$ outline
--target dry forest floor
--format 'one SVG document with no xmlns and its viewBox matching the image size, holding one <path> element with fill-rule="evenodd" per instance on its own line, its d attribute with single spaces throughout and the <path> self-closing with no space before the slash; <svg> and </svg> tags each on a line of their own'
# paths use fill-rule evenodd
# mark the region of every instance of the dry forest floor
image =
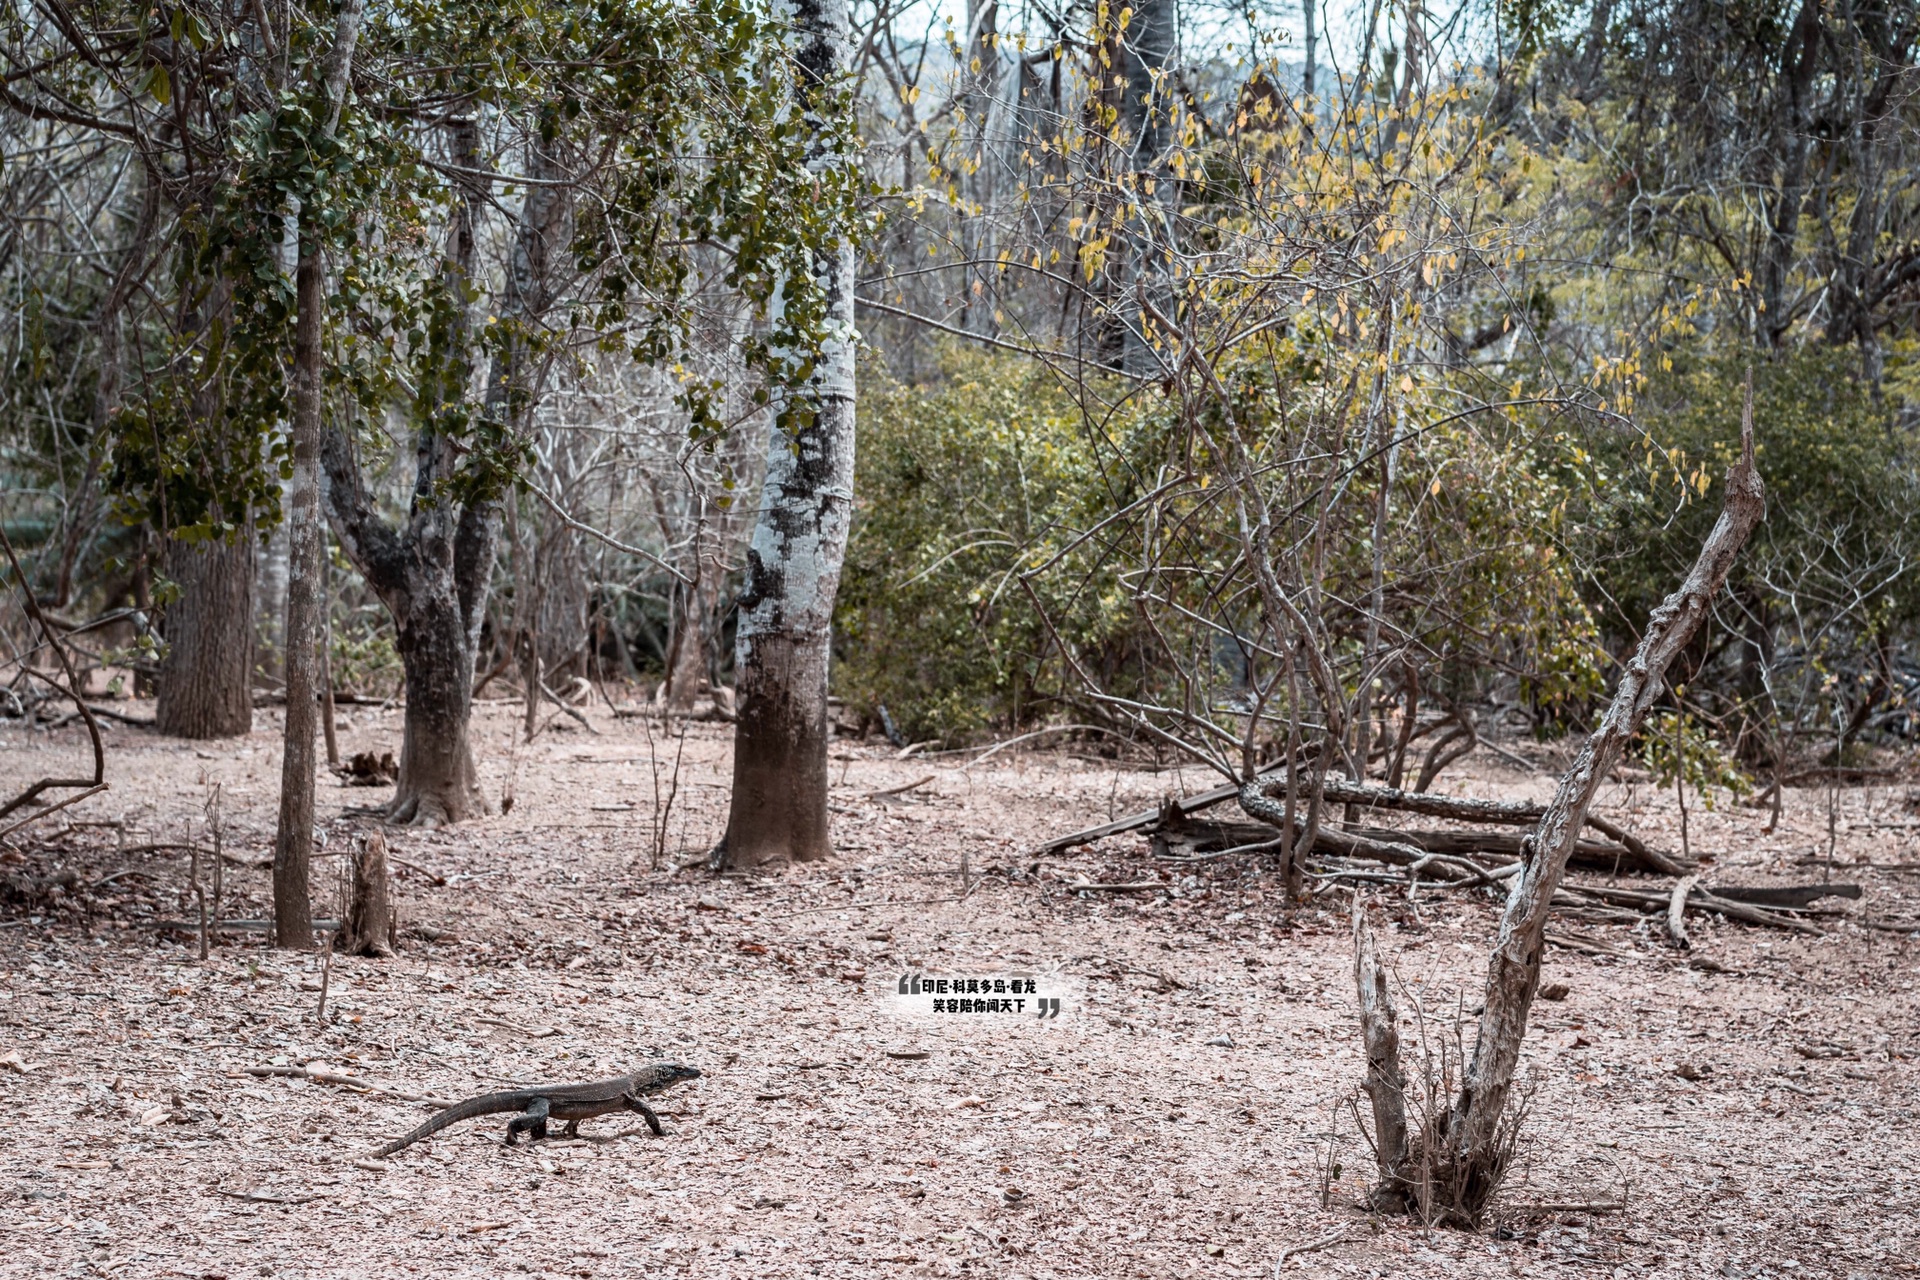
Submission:
<svg viewBox="0 0 1920 1280">
<path fill-rule="evenodd" d="M 690 867 L 725 818 L 729 730 L 586 713 L 596 733 L 558 719 L 530 745 L 514 745 L 517 706 L 483 705 L 475 733 L 489 795 L 511 809 L 451 829 L 390 831 L 404 948 L 395 959 L 333 958 L 321 1022 L 322 957 L 267 950 L 260 933 L 230 935 L 202 962 L 194 936 L 155 925 L 192 916 L 181 844 L 206 840 L 205 805 L 217 784 L 225 819 L 224 918 L 262 919 L 279 768 L 277 713 L 262 710 L 251 738 L 194 744 L 119 725 L 108 734 L 110 790 L 15 834 L 0 862 L 0 1083 L 6 1106 L 3 1277 L 716 1276 L 1268 1277 L 1289 1248 L 1345 1237 L 1284 1261 L 1279 1276 L 1882 1277 L 1920 1271 L 1920 944 L 1891 923 L 1920 917 L 1920 821 L 1904 785 L 1790 790 L 1779 829 L 1747 807 L 1691 814 L 1692 845 L 1722 885 L 1856 880 L 1866 891 L 1821 937 L 1701 920 L 1691 954 L 1671 950 L 1658 927 L 1567 920 L 1556 931 L 1607 955 L 1552 947 L 1544 977 L 1569 993 L 1536 1005 L 1524 1064 L 1532 1099 L 1524 1168 L 1485 1230 L 1475 1235 L 1371 1218 L 1358 1204 L 1372 1162 L 1346 1103 L 1360 1074 L 1345 888 L 1291 911 L 1257 859 L 1157 864 L 1138 833 L 1037 860 L 1041 840 L 1212 781 L 1064 752 L 899 759 L 883 745 L 834 746 L 835 859 L 774 874 L 721 877 Z M 511 1084 L 612 1076 L 658 1054 L 699 1065 L 705 1077 L 660 1098 L 665 1139 L 618 1115 L 586 1123 L 587 1139 L 504 1148 L 498 1119 L 463 1124 L 369 1169 L 353 1161 L 431 1114 L 425 1105 L 247 1069 L 323 1064 L 402 1091 L 454 1098 Z M 1474 1001 L 1497 916 L 1492 899 L 1380 888 L 1373 923 L 1399 980 L 1412 1061 L 1440 1053 Z M 906 971 L 962 975 L 1038 969 L 1071 993 L 1061 1018 L 901 1015 L 890 996 Z M 0 728 L 0 792 L 82 759 L 82 731 Z M 1438 788 L 1478 796 L 1544 798 L 1552 781 L 1542 747 L 1533 774 L 1483 752 Z M 1679 844 L 1673 795 L 1623 780 L 1603 794 L 1604 810 L 1669 848 Z M 324 777 L 319 802 L 329 850 L 345 850 L 373 824 L 344 812 L 387 795 Z M 399 712 L 351 707 L 342 726 L 345 751 L 398 749 Z M 655 798 L 683 751 L 661 866 L 653 865 Z M 319 860 L 315 914 L 337 916 L 337 859 Z M 1075 893 L 1079 880 L 1166 883 L 1162 892 Z M 77 888 L 50 898 L 33 888 L 66 871 Z M 1838 866 L 1806 863 L 1826 855 L 1831 800 Z"/>
</svg>

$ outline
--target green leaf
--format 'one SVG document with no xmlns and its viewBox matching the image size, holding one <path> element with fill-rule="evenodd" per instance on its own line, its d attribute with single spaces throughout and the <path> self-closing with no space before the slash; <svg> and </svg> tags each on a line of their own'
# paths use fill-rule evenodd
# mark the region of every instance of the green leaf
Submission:
<svg viewBox="0 0 1920 1280">
<path fill-rule="evenodd" d="M 151 68 L 139 87 L 138 91 L 150 94 L 158 103 L 164 106 L 170 104 L 171 94 L 170 78 L 164 66 L 156 63 Z"/>
</svg>

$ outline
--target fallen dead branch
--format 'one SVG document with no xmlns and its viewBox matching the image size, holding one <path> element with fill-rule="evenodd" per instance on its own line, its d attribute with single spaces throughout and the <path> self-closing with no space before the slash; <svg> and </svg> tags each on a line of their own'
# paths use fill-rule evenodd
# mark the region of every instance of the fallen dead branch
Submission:
<svg viewBox="0 0 1920 1280">
<path fill-rule="evenodd" d="M 907 794 L 934 781 L 937 775 L 929 774 L 914 781 L 895 787 L 868 792 L 866 798 L 876 800 Z"/>
<path fill-rule="evenodd" d="M 1427 866 L 1434 855 L 1465 871 L 1477 883 L 1486 883 L 1489 873 L 1498 879 L 1500 870 L 1522 855 L 1522 836 L 1515 832 L 1413 831 L 1373 828 L 1349 832 L 1323 826 L 1303 856 L 1349 856 L 1403 867 L 1417 862 Z M 1206 821 L 1190 823 L 1170 813 L 1151 837 L 1155 857 L 1192 861 L 1256 852 L 1279 846 L 1279 829 L 1267 823 Z M 1634 865 L 1634 860 L 1623 847 L 1583 839 L 1576 850 L 1581 865 L 1600 871 Z M 1485 866 L 1470 860 L 1487 858 Z"/>
<path fill-rule="evenodd" d="M 1624 951 L 1559 931 L 1547 930 L 1543 936 L 1548 944 L 1590 955 L 1620 959 L 1636 958 L 1633 953 Z"/>
<path fill-rule="evenodd" d="M 1144 828 L 1159 822 L 1169 810 L 1188 815 L 1222 803 L 1238 794 L 1238 786 L 1228 785 L 1172 800 L 1169 805 L 1132 813 L 1104 824 L 1057 837 L 1042 844 L 1036 852 L 1042 854 L 1056 853 L 1066 849 L 1095 842 L 1106 837 Z"/>
<path fill-rule="evenodd" d="M 1802 886 L 1764 887 L 1716 886 L 1708 891 L 1719 899 L 1756 906 L 1786 909 L 1804 909 L 1823 897 L 1837 897 L 1856 900 L 1862 897 L 1862 887 L 1855 883 L 1824 883 Z"/>
<path fill-rule="evenodd" d="M 1046 854 L 1128 831 L 1152 827 L 1155 856 L 1192 860 L 1198 854 L 1221 857 L 1280 847 L 1280 828 L 1268 822 L 1187 821 L 1192 815 L 1239 795 L 1238 789 L 1224 786 L 1168 802 L 1156 810 L 1146 811 L 1052 840 L 1040 848 Z M 1522 856 L 1525 835 L 1519 832 L 1365 829 L 1355 832 L 1330 831 L 1322 827 L 1306 857 L 1316 853 L 1366 857 L 1403 866 L 1426 852 L 1465 857 L 1484 855 L 1509 860 Z M 1432 795 L 1329 778 L 1324 785 L 1326 802 L 1402 811 L 1458 821 L 1520 826 L 1539 820 L 1543 805 Z M 1572 854 L 1572 864 L 1607 871 L 1631 870 L 1679 876 L 1690 870 L 1688 864 L 1649 846 L 1622 827 L 1596 815 L 1588 815 L 1587 824 L 1608 837 L 1608 841 L 1580 839 Z M 1263 780 L 1259 789 L 1266 794 L 1284 785 L 1284 775 Z M 1304 830 L 1304 822 L 1296 817 L 1296 830 Z M 1176 855 L 1175 844 L 1189 846 Z"/>
<path fill-rule="evenodd" d="M 1349 1239 L 1353 1229 L 1349 1227 L 1345 1227 L 1320 1239 L 1282 1250 L 1275 1262 L 1275 1274 L 1293 1257 L 1325 1249 Z"/>
<path fill-rule="evenodd" d="M 1563 1213 L 1584 1213 L 1603 1214 L 1623 1211 L 1626 1207 L 1625 1199 L 1618 1200 L 1537 1202 L 1509 1205 L 1508 1210 L 1517 1215 L 1537 1215 Z"/>
<path fill-rule="evenodd" d="M 1521 826 L 1533 825 L 1546 811 L 1546 805 L 1437 795 L 1358 783 L 1329 777 L 1324 787 L 1328 802 L 1398 810 L 1459 821 Z M 1638 866 L 1647 870 L 1676 876 L 1688 869 L 1680 860 L 1650 847 L 1623 828 L 1601 816 L 1589 813 L 1583 816 L 1586 824 L 1619 844 L 1627 855 L 1622 867 Z M 1277 779 L 1263 786 L 1263 790 L 1281 782 Z M 1576 857 L 1586 856 L 1584 850 L 1576 849 Z"/>
<path fill-rule="evenodd" d="M 402 1090 L 378 1084 L 344 1072 L 288 1065 L 246 1067 L 245 1074 L 257 1077 L 297 1078 L 395 1098 L 400 1101 L 425 1103 L 442 1109 L 455 1105 L 454 1100 Z"/>
<path fill-rule="evenodd" d="M 0 839 L 53 813 L 78 803 L 108 789 L 108 785 L 103 782 L 90 787 L 18 820 L 4 828 L 0 828 Z"/>
<path fill-rule="evenodd" d="M 1699 875 L 1689 875 L 1681 878 L 1676 884 L 1669 899 L 1666 917 L 1667 929 L 1674 944 L 1682 950 L 1690 949 L 1692 945 L 1684 925 L 1684 916 L 1689 896 L 1699 881 Z"/>
<path fill-rule="evenodd" d="M 1795 917 L 1719 897 L 1713 890 L 1694 888 L 1686 899 L 1686 910 L 1698 913 L 1713 913 L 1745 922 L 1824 936 L 1825 930 Z M 1618 905 L 1637 908 L 1651 915 L 1668 911 L 1673 894 L 1604 886 L 1579 886 L 1562 884 L 1555 892 L 1554 905 L 1580 905 L 1576 895 Z"/>
</svg>

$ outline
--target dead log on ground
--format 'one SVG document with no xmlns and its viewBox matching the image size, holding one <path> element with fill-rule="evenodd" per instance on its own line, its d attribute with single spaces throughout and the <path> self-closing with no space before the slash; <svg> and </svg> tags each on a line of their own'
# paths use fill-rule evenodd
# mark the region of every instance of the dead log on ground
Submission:
<svg viewBox="0 0 1920 1280">
<path fill-rule="evenodd" d="M 1329 777 L 1325 788 L 1328 802 L 1398 810 L 1459 821 L 1522 826 L 1534 824 L 1546 813 L 1546 806 L 1532 803 L 1434 795 L 1357 783 Z M 1651 848 L 1627 830 L 1597 814 L 1585 814 L 1585 823 L 1625 848 L 1630 856 L 1626 866 L 1637 866 L 1651 872 L 1679 876 L 1691 869 L 1689 864 L 1662 851 Z M 1263 789 L 1276 783 L 1265 783 Z"/>
<path fill-rule="evenodd" d="M 1765 907 L 1788 909 L 1804 909 L 1823 897 L 1838 897 L 1854 900 L 1861 898 L 1863 890 L 1858 883 L 1824 883 L 1804 886 L 1762 887 L 1714 886 L 1706 891 L 1721 900 Z"/>
<path fill-rule="evenodd" d="M 1815 925 L 1780 912 L 1721 898 L 1711 890 L 1695 887 L 1687 897 L 1686 910 L 1696 913 L 1712 913 L 1749 923 L 1824 936 L 1825 931 Z M 1627 889 L 1609 886 L 1562 885 L 1557 892 L 1556 901 L 1562 905 L 1574 903 L 1576 898 L 1557 895 L 1579 895 L 1616 905 L 1634 907 L 1653 915 L 1668 910 L 1672 894 Z"/>
<path fill-rule="evenodd" d="M 1522 833 L 1368 828 L 1348 833 L 1322 828 L 1307 856 L 1349 854 L 1401 866 L 1417 859 L 1418 851 L 1468 859 L 1481 858 L 1504 864 L 1522 856 Z M 1155 857 L 1195 860 L 1236 850 L 1251 852 L 1277 843 L 1280 829 L 1268 823 L 1175 819 L 1170 816 L 1152 834 L 1152 849 Z M 1659 873 L 1660 868 L 1643 862 L 1624 846 L 1583 838 L 1573 856 L 1575 865 L 1601 871 L 1646 871 Z"/>
</svg>

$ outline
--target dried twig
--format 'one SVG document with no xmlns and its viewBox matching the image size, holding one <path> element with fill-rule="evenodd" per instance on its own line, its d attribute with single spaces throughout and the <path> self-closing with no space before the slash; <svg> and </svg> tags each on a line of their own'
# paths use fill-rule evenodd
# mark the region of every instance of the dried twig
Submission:
<svg viewBox="0 0 1920 1280">
<path fill-rule="evenodd" d="M 246 1067 L 246 1074 L 257 1077 L 277 1077 L 303 1079 L 313 1082 L 350 1088 L 391 1097 L 405 1102 L 422 1102 L 442 1109 L 454 1105 L 456 1101 L 436 1096 L 411 1092 L 377 1084 L 346 1073 L 311 1069 L 304 1066 L 275 1066 Z"/>
<path fill-rule="evenodd" d="M 1344 1227 L 1322 1238 L 1282 1250 L 1276 1261 L 1274 1269 L 1276 1276 L 1292 1257 L 1318 1251 L 1342 1242 L 1350 1238 L 1353 1228 Z"/>
<path fill-rule="evenodd" d="M 867 793 L 867 798 L 877 800 L 905 794 L 915 790 L 935 780 L 937 775 L 930 774 L 908 783 L 899 786 Z"/>
<path fill-rule="evenodd" d="M 326 934 L 326 940 L 323 961 L 323 970 L 316 1017 L 316 1021 L 324 1024 L 326 1020 L 326 1005 L 329 989 L 331 965 L 335 945 L 336 931 L 329 930 Z"/>
<path fill-rule="evenodd" d="M 1700 875 L 1692 874 L 1680 879 L 1675 885 L 1668 903 L 1666 918 L 1667 930 L 1676 947 L 1683 950 L 1691 949 L 1691 943 L 1684 924 L 1684 916 L 1689 896 L 1700 879 Z"/>
</svg>

